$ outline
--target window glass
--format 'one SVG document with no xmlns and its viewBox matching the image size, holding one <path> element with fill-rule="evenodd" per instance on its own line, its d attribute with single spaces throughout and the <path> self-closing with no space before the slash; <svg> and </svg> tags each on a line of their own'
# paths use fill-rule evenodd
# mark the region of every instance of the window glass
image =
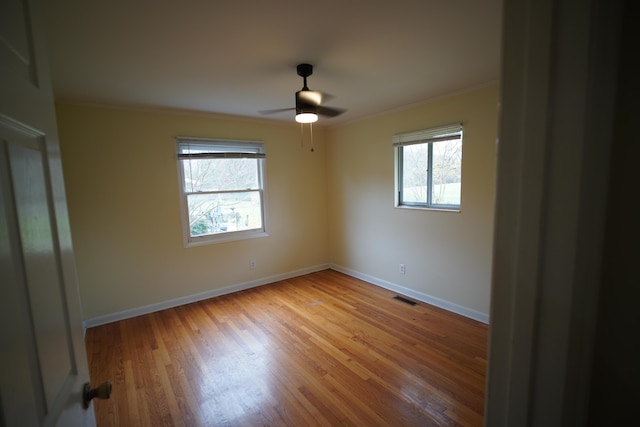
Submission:
<svg viewBox="0 0 640 427">
<path fill-rule="evenodd" d="M 396 151 L 395 159 L 396 177 L 396 206 L 451 210 L 460 210 L 461 201 L 462 165 L 462 125 L 448 125 L 441 128 L 435 128 L 395 135 L 393 143 Z"/>
<path fill-rule="evenodd" d="M 207 140 L 194 140 L 178 138 L 178 159 L 181 182 L 182 203 L 185 240 L 187 246 L 266 235 L 266 226 L 264 180 L 264 148 L 262 143 Z"/>
<path fill-rule="evenodd" d="M 403 202 L 408 203 L 421 203 L 426 204 L 427 200 L 427 195 L 428 175 L 427 171 L 428 163 L 428 148 L 427 144 L 416 144 L 402 147 L 403 168 L 402 181 Z"/>
<path fill-rule="evenodd" d="M 433 151 L 432 173 L 433 185 L 432 205 L 460 205 L 461 187 L 462 139 L 451 140 L 432 143 Z"/>
</svg>

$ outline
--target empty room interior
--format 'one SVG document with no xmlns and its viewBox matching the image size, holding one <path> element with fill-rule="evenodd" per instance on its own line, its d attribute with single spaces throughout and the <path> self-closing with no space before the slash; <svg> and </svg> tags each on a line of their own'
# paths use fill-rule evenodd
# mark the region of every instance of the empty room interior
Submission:
<svg viewBox="0 0 640 427">
<path fill-rule="evenodd" d="M 480 6 L 482 20 L 469 9 L 464 15 L 477 21 L 470 33 L 452 37 L 453 46 L 434 46 L 431 59 L 419 59 L 422 69 L 409 72 L 418 44 L 399 46 L 412 37 L 426 37 L 413 27 L 435 4 L 410 1 L 402 5 L 328 3 L 308 6 L 309 24 L 298 22 L 302 14 L 255 1 L 249 6 L 224 6 L 182 11 L 182 6 L 150 6 L 150 16 L 125 2 L 88 8 L 60 9 L 52 19 L 52 72 L 63 80 L 54 86 L 59 135 L 84 322 L 90 339 L 106 324 L 171 307 L 329 269 L 389 290 L 391 307 L 415 313 L 419 309 L 390 298 L 399 295 L 456 313 L 464 326 L 469 318 L 480 323 L 469 327 L 485 341 L 474 354 L 476 364 L 460 370 L 475 378 L 484 375 L 489 311 L 498 102 L 500 1 Z M 260 237 L 192 245 L 185 241 L 175 137 L 189 137 L 263 142 L 266 157 L 264 170 L 265 234 Z M 429 210 L 395 206 L 393 135 L 451 124 L 463 124 L 463 150 L 461 200 L 455 208 Z M 274 400 L 267 391 L 247 386 L 243 373 L 221 372 L 210 371 L 211 391 L 237 403 L 191 391 L 192 403 L 182 394 L 180 407 L 167 404 L 169 417 L 225 422 L 273 423 L 286 415 L 272 415 L 252 399 Z M 470 398 L 462 388 L 435 390 L 430 405 L 439 409 L 424 414 L 421 422 L 475 424 L 482 420 L 484 384 L 481 378 Z M 261 110 L 291 107 L 304 81 L 296 72 L 298 62 L 314 65 L 307 87 L 335 96 L 327 104 L 347 111 L 336 117 L 322 117 L 314 125 L 296 124 L 293 111 L 262 116 Z M 389 410 L 375 416 L 338 409 L 315 391 L 292 396 L 322 424 L 329 420 L 370 424 L 416 424 L 422 419 Z M 114 398 L 95 404 L 97 411 L 125 396 L 135 399 L 117 378 L 95 378 L 91 381 L 112 380 Z M 444 23 L 428 31 L 444 42 L 453 28 Z M 406 399 L 409 407 L 429 403 L 427 395 Z M 73 81 L 95 71 L 100 75 L 87 77 L 87 93 Z M 398 405 L 381 394 L 378 403 L 365 405 L 370 412 L 377 405 Z M 321 295 L 299 304 L 333 304 Z M 358 351 L 375 351 L 372 340 L 357 346 Z M 350 381 L 323 365 L 335 382 Z M 464 70 L 471 60 L 467 55 L 478 57 L 477 70 Z M 401 83 L 406 73 L 423 87 Z M 485 37 L 475 48 L 463 45 L 476 37 Z M 397 42 L 385 25 L 392 25 L 401 34 Z M 444 17 L 452 17 L 456 9 L 441 6 Z M 103 356 L 113 350 L 95 347 L 91 350 Z M 386 107 L 378 111 L 367 105 L 375 101 Z M 220 385 L 214 377 L 223 374 L 230 378 Z M 122 417 L 128 408 L 109 409 Z M 106 77 L 112 70 L 123 74 L 121 82 L 117 76 Z M 350 364 L 364 364 L 357 353 Z M 415 381 L 429 381 L 425 370 Z M 128 55 L 140 55 L 133 64 L 128 64 Z M 264 367 L 254 367 L 255 382 Z M 188 42 L 200 37 L 191 53 Z M 441 79 L 445 87 L 436 87 L 431 80 Z M 443 350 L 439 358 L 456 358 Z M 394 96 L 395 84 L 403 96 Z M 399 64 L 391 64 L 397 52 Z M 402 368 L 423 371 L 420 366 Z"/>
<path fill-rule="evenodd" d="M 503 270 L 494 265 L 495 247 L 509 239 L 496 231 L 498 158 L 504 64 L 502 0 L 447 2 L 430 1 L 218 2 L 103 2 L 91 4 L 66 0 L 42 5 L 78 294 L 91 386 L 110 381 L 110 393 L 92 401 L 98 425 L 300 425 L 479 426 L 485 423 L 490 331 L 494 301 L 517 301 L 496 315 L 538 312 L 493 283 Z M 492 397 L 521 396 L 515 389 L 542 392 L 526 381 L 511 377 L 511 391 L 495 386 Z M 494 384 L 501 384 L 497 366 Z"/>
</svg>

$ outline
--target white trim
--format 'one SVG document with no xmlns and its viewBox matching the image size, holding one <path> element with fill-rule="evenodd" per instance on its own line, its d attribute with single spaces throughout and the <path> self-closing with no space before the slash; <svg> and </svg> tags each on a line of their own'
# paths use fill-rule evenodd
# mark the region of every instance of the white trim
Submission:
<svg viewBox="0 0 640 427">
<path fill-rule="evenodd" d="M 329 268 L 378 286 L 401 294 L 463 316 L 488 324 L 489 320 L 488 314 L 484 313 L 423 293 L 335 264 L 323 264 L 315 266 L 266 277 L 200 293 L 113 313 L 88 319 L 83 321 L 83 326 L 85 330 L 89 328 L 127 319 L 203 300 L 257 287 L 287 279 L 324 270 Z"/>
<path fill-rule="evenodd" d="M 417 108 L 440 101 L 441 100 L 450 98 L 481 90 L 493 86 L 499 86 L 501 82 L 499 78 L 498 80 L 491 80 L 457 90 L 449 91 L 435 94 L 417 102 L 406 104 L 383 111 L 352 118 L 343 122 L 333 122 L 326 128 L 333 129 L 342 127 L 369 120 L 373 120 L 377 118 L 386 116 Z"/>
<path fill-rule="evenodd" d="M 369 275 L 335 264 L 330 264 L 330 268 L 340 272 L 367 282 L 380 287 L 393 291 L 423 302 L 483 323 L 489 324 L 489 317 L 488 313 L 483 313 L 455 303 L 417 291 Z"/>
<path fill-rule="evenodd" d="M 433 144 L 439 141 L 446 141 L 459 140 L 461 146 L 460 169 L 462 172 L 463 143 L 463 136 L 464 130 L 461 122 L 439 126 L 426 129 L 395 134 L 392 138 L 392 144 L 394 151 L 394 208 L 405 207 L 410 209 L 431 210 L 438 210 L 460 212 L 462 200 L 462 194 L 460 188 L 459 203 L 452 205 L 437 204 L 433 203 L 432 196 L 435 184 L 432 179 L 433 171 Z M 427 163 L 426 168 L 428 176 L 426 189 L 427 193 L 427 199 L 423 202 L 403 202 L 404 194 L 404 177 L 405 173 L 404 158 L 404 148 L 410 145 L 427 144 Z M 460 183 L 462 186 L 462 179 Z"/>
<path fill-rule="evenodd" d="M 176 157 L 179 189 L 183 244 L 185 248 L 195 247 L 232 241 L 264 237 L 269 236 L 268 229 L 268 214 L 266 172 L 266 149 L 264 141 L 227 139 L 175 136 Z M 257 160 L 259 188 L 249 189 L 259 193 L 261 200 L 262 227 L 258 228 L 197 236 L 191 236 L 189 219 L 188 196 L 194 194 L 207 194 L 203 192 L 186 191 L 185 170 L 183 160 L 191 158 L 183 153 L 184 146 L 190 147 L 191 143 L 195 147 L 214 147 L 225 151 L 217 152 L 213 150 L 195 155 L 198 156 L 204 154 L 223 155 L 231 153 L 231 159 L 236 154 L 241 154 L 245 149 L 258 156 Z"/>
<path fill-rule="evenodd" d="M 245 123 L 259 123 L 283 127 L 299 126 L 298 122 L 290 121 L 292 117 L 278 118 L 269 118 L 236 114 L 230 114 L 175 107 L 166 107 L 117 102 L 96 102 L 78 98 L 67 97 L 63 98 L 56 98 L 55 105 L 76 106 L 105 109 L 155 113 L 160 114 L 195 117 L 202 117 L 215 120 L 232 121 L 237 121 Z M 313 126 L 325 129 L 333 129 L 393 114 L 420 107 L 445 99 L 481 90 L 493 86 L 497 86 L 501 83 L 499 79 L 493 79 L 488 81 L 472 85 L 459 89 L 431 95 L 419 101 L 391 108 L 387 110 L 344 120 L 344 116 L 336 121 L 329 121 L 325 120 L 316 122 Z"/>
<path fill-rule="evenodd" d="M 257 279 L 254 280 L 204 292 L 148 305 L 92 318 L 83 321 L 83 326 L 85 329 L 139 316 L 203 300 L 236 292 L 261 286 L 275 282 L 331 268 L 327 263 L 315 266 Z"/>
</svg>

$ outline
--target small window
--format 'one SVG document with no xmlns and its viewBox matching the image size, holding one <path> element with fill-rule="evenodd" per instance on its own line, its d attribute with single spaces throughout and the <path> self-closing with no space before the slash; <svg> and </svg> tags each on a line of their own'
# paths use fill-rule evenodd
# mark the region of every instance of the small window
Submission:
<svg viewBox="0 0 640 427">
<path fill-rule="evenodd" d="M 263 142 L 216 140 L 177 137 L 177 152 L 185 246 L 193 246 L 224 241 L 255 237 L 265 236 L 267 231 L 266 227 L 265 164 L 265 154 Z"/>
<path fill-rule="evenodd" d="M 408 207 L 459 211 L 461 203 L 461 185 L 462 145 L 463 133 L 461 124 L 456 124 L 441 127 L 394 135 L 393 142 L 395 152 L 396 188 L 395 207 Z"/>
</svg>

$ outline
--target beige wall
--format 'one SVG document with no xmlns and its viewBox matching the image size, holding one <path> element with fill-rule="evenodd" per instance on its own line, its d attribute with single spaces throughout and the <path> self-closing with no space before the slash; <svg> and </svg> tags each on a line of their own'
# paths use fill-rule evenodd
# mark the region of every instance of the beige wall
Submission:
<svg viewBox="0 0 640 427">
<path fill-rule="evenodd" d="M 353 272 L 410 289 L 418 295 L 438 298 L 485 315 L 489 313 L 493 219 L 498 90 L 497 85 L 433 101 L 421 106 L 330 130 L 327 135 L 329 144 L 327 149 L 330 253 L 331 263 Z M 394 208 L 394 153 L 391 142 L 393 134 L 422 129 L 461 121 L 464 126 L 462 183 L 462 208 L 460 213 L 401 209 Z M 401 262 L 406 265 L 406 275 L 398 273 Z"/>
<path fill-rule="evenodd" d="M 316 152 L 301 147 L 299 126 L 217 116 L 179 114 L 58 104 L 58 122 L 73 238 L 85 320 L 274 277 L 330 264 L 347 271 L 411 289 L 415 294 L 438 298 L 488 316 L 489 309 L 498 89 L 491 86 L 384 116 L 328 130 L 315 129 Z M 269 237 L 189 248 L 183 248 L 174 139 L 175 135 L 266 141 Z M 406 210 L 393 208 L 394 192 L 392 134 L 455 122 L 464 122 L 462 213 L 452 213 Z M 406 264 L 406 275 L 398 274 L 399 263 Z M 256 260 L 257 268 L 249 269 L 249 259 Z"/>
<path fill-rule="evenodd" d="M 57 105 L 57 113 L 70 216 L 84 316 L 85 320 L 256 280 L 324 264 L 328 261 L 325 152 L 321 130 L 316 130 L 314 137 L 316 152 L 301 148 L 299 127 L 287 124 L 274 124 L 201 115 L 188 115 L 67 105 Z M 264 141 L 267 155 L 266 165 L 270 236 L 184 249 L 182 235 L 174 137 L 178 135 Z M 256 260 L 256 269 L 249 269 L 249 259 Z"/>
</svg>

